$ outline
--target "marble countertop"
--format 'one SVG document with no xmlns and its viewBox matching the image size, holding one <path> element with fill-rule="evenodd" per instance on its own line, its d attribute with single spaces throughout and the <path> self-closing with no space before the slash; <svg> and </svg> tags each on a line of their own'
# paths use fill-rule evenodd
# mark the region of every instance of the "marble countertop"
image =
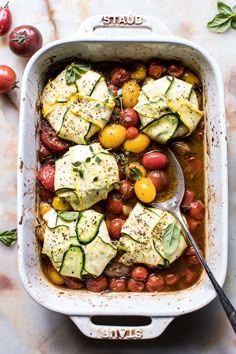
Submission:
<svg viewBox="0 0 236 354">
<path fill-rule="evenodd" d="M 0 243 L 0 353 L 17 354 L 36 354 L 113 353 L 157 353 L 176 354 L 189 353 L 232 354 L 236 352 L 236 338 L 217 299 L 202 309 L 174 320 L 159 338 L 143 341 L 118 341 L 92 340 L 83 336 L 68 317 L 46 310 L 32 300 L 23 289 L 18 273 L 17 258 L 17 244 L 10 249 Z M 22 0 L 9 0 L 13 18 L 13 27 L 23 24 L 30 24 L 38 27 L 43 36 L 44 45 L 57 39 L 66 37 L 75 32 L 86 18 L 93 15 L 114 14 L 154 15 L 168 27 L 173 34 L 193 41 L 205 48 L 217 60 L 223 76 L 225 89 L 226 116 L 229 168 L 229 246 L 228 269 L 224 290 L 236 307 L 236 238 L 235 234 L 236 224 L 236 185 L 235 181 L 236 159 L 236 31 L 231 30 L 221 35 L 210 32 L 206 27 L 206 23 L 216 14 L 216 0 L 168 0 L 164 1 L 158 0 L 122 0 L 118 1 L 104 0 L 40 0 L 36 1 Z M 19 117 L 20 87 L 6 95 L 0 95 L 0 138 L 2 153 L 0 169 L 0 205 L 1 231 L 16 227 L 16 173 L 17 141 Z M 0 39 L 0 64 L 9 65 L 16 71 L 20 86 L 27 59 L 17 57 L 11 53 L 7 45 L 7 35 Z M 227 0 L 228 5 L 235 5 L 234 1 Z"/>
</svg>

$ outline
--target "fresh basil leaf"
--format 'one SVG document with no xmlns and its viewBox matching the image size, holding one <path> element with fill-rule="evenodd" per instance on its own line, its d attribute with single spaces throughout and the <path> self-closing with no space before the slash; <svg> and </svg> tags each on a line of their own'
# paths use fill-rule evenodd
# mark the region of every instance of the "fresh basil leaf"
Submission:
<svg viewBox="0 0 236 354">
<path fill-rule="evenodd" d="M 164 232 L 163 239 L 162 241 L 165 252 L 168 255 L 170 255 L 174 253 L 178 247 L 181 234 L 181 232 L 180 230 L 175 223 L 172 223 L 167 226 Z"/>
<path fill-rule="evenodd" d="M 12 230 L 5 231 L 1 233 L 0 234 L 0 241 L 5 244 L 5 245 L 9 247 L 10 246 L 11 246 L 16 242 L 17 238 L 17 231 L 16 229 L 12 229 Z"/>
<path fill-rule="evenodd" d="M 231 15 L 233 12 L 233 11 L 230 6 L 220 1 L 218 1 L 217 4 L 217 8 L 220 13 L 227 14 Z"/>
<path fill-rule="evenodd" d="M 231 23 L 231 27 L 234 29 L 236 29 L 236 15 L 235 18 L 232 19 Z"/>
<path fill-rule="evenodd" d="M 90 69 L 90 64 L 84 63 L 73 63 L 67 67 L 66 70 L 65 76 L 67 85 L 70 85 L 75 83 L 77 78 L 79 78 Z"/>
<path fill-rule="evenodd" d="M 218 14 L 213 18 L 213 20 L 208 22 L 207 26 L 211 31 L 219 33 L 222 33 L 230 29 L 231 25 L 232 17 L 222 13 Z"/>
<path fill-rule="evenodd" d="M 234 5 L 232 9 L 234 14 L 236 14 L 236 5 Z"/>
<path fill-rule="evenodd" d="M 66 221 L 71 222 L 76 220 L 79 214 L 78 212 L 71 212 L 68 211 L 64 212 L 59 212 L 58 214 L 58 218 L 59 216 L 62 220 Z"/>
</svg>

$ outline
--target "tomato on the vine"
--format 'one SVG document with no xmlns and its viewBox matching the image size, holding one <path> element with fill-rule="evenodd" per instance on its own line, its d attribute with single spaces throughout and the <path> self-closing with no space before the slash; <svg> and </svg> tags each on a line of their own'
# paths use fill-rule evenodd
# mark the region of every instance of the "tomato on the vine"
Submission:
<svg viewBox="0 0 236 354">
<path fill-rule="evenodd" d="M 25 57 L 29 57 L 31 56 L 42 47 L 43 41 L 43 40 L 42 36 L 40 32 L 36 27 L 29 25 L 22 25 L 17 27 L 12 30 L 9 36 L 9 47 L 13 53 L 19 56 Z"/>
<path fill-rule="evenodd" d="M 8 66 L 4 65 L 0 65 L 0 94 L 3 93 L 5 93 L 16 87 L 17 87 L 16 74 L 14 70 Z"/>
<path fill-rule="evenodd" d="M 0 7 L 0 36 L 2 36 L 6 34 L 10 30 L 12 23 L 12 15 L 10 10 L 8 7 L 8 1 L 4 7 Z"/>
</svg>

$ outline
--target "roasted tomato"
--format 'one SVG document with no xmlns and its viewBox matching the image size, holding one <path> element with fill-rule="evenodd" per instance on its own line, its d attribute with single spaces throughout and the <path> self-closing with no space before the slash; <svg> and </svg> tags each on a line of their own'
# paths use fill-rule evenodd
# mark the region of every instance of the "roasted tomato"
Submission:
<svg viewBox="0 0 236 354">
<path fill-rule="evenodd" d="M 108 211 L 109 211 L 113 214 L 120 214 L 122 211 L 123 202 L 120 195 L 117 193 L 113 193 L 108 196 L 106 204 Z"/>
<path fill-rule="evenodd" d="M 155 170 L 148 172 L 147 177 L 148 178 L 149 178 L 155 186 L 158 193 L 160 193 L 164 191 L 168 188 L 169 184 L 169 179 L 167 173 L 164 171 L 156 170 Z"/>
<path fill-rule="evenodd" d="M 148 203 L 152 202 L 155 199 L 156 195 L 156 189 L 154 185 L 150 179 L 146 178 L 141 178 L 140 180 L 136 181 L 134 187 L 135 193 L 137 197 L 141 202 Z"/>
<path fill-rule="evenodd" d="M 121 124 L 125 126 L 126 128 L 133 127 L 137 125 L 139 121 L 139 116 L 137 112 L 132 108 L 131 107 L 129 108 L 125 108 L 120 114 L 120 118 Z"/>
<path fill-rule="evenodd" d="M 168 157 L 164 154 L 160 152 L 156 151 L 151 151 L 144 154 L 142 161 L 143 166 L 148 169 L 152 170 L 159 169 L 157 170 L 164 169 L 165 169 L 169 161 Z"/>
<path fill-rule="evenodd" d="M 123 180 L 120 182 L 119 193 L 121 195 L 123 200 L 127 200 L 133 197 L 134 193 L 134 190 L 132 182 L 129 180 Z"/>
<path fill-rule="evenodd" d="M 54 192 L 54 182 L 55 170 L 55 166 L 50 165 L 46 165 L 42 167 L 41 168 L 38 173 L 38 178 L 44 187 L 48 190 L 52 192 Z"/>
<path fill-rule="evenodd" d="M 58 151 L 58 152 L 66 150 L 69 146 L 69 143 L 59 138 L 56 134 L 56 133 L 50 126 L 46 121 L 42 121 L 40 139 L 41 137 L 41 142 L 49 149 L 53 151 Z"/>
<path fill-rule="evenodd" d="M 115 218 L 109 222 L 109 226 L 108 228 L 109 234 L 112 239 L 119 239 L 121 235 L 121 231 L 124 221 L 124 219 L 120 218 Z"/>
<path fill-rule="evenodd" d="M 130 75 L 128 71 L 121 67 L 116 67 L 118 68 L 113 69 L 111 73 L 111 83 L 116 86 L 119 87 L 120 87 L 126 82 L 130 80 Z"/>
</svg>

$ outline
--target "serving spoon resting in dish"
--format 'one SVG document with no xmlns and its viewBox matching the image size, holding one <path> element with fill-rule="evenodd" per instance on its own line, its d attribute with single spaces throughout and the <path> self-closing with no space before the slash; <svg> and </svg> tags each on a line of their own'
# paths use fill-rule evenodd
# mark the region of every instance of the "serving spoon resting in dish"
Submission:
<svg viewBox="0 0 236 354">
<path fill-rule="evenodd" d="M 223 307 L 230 322 L 235 333 L 236 333 L 236 311 L 221 287 L 218 283 L 215 278 L 202 255 L 200 250 L 196 243 L 187 226 L 182 215 L 180 210 L 180 206 L 184 196 L 185 190 L 185 181 L 182 169 L 177 159 L 172 151 L 167 147 L 167 151 L 171 158 L 174 164 L 176 170 L 178 182 L 177 185 L 177 190 L 174 196 L 172 196 L 169 200 L 161 202 L 153 202 L 149 204 L 153 207 L 164 210 L 170 211 L 178 220 L 187 239 L 191 245 L 194 249 L 197 256 L 202 266 L 205 270 L 214 288 Z"/>
</svg>

